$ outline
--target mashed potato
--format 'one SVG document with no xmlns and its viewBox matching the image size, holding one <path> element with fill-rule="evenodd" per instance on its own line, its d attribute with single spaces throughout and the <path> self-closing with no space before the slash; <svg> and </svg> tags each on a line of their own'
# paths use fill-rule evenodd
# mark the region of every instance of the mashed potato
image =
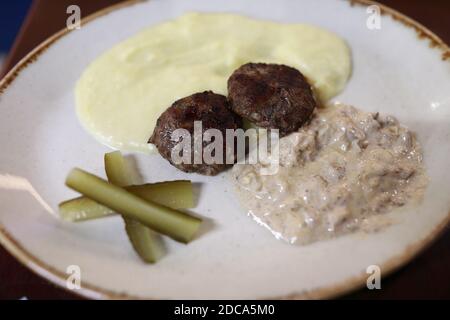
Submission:
<svg viewBox="0 0 450 320">
<path fill-rule="evenodd" d="M 212 90 L 217 93 L 227 94 L 227 79 L 236 68 L 248 62 L 263 62 L 285 64 L 299 69 L 308 79 L 315 89 L 317 95 L 322 101 L 326 101 L 340 92 L 344 87 L 351 72 L 350 52 L 345 42 L 335 34 L 313 26 L 302 24 L 282 24 L 230 14 L 190 13 L 168 22 L 146 29 L 103 54 L 88 67 L 76 86 L 76 103 L 78 116 L 85 129 L 101 142 L 114 148 L 130 151 L 149 152 L 152 148 L 147 143 L 159 115 L 176 100 L 194 93 L 206 90 Z"/>
</svg>

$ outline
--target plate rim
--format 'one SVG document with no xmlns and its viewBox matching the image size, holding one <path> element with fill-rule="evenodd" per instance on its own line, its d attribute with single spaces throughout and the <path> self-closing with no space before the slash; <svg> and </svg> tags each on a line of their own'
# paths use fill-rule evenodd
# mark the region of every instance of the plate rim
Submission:
<svg viewBox="0 0 450 320">
<path fill-rule="evenodd" d="M 27 250 L 8 231 L 0 222 L 0 243 L 11 255 L 32 272 L 65 290 L 81 297 L 95 299 L 159 299 L 154 297 L 140 297 L 124 292 L 117 292 L 84 282 L 79 290 L 69 290 L 66 285 L 68 275 L 47 264 Z M 441 57 L 443 61 L 450 60 L 450 48 L 443 40 L 422 24 L 390 7 L 372 0 L 346 0 L 350 6 L 358 5 L 365 6 L 376 5 L 380 7 L 382 14 L 387 14 L 398 22 L 402 23 L 405 27 L 413 29 L 417 34 L 419 40 L 430 40 L 430 49 L 434 48 L 441 51 Z M 383 270 L 383 276 L 385 277 L 408 263 L 420 254 L 442 236 L 444 232 L 450 225 L 450 210 L 446 217 L 429 233 L 421 240 L 409 245 L 402 253 L 390 258 L 380 266 Z M 330 299 L 353 291 L 364 286 L 368 275 L 363 271 L 361 274 L 346 279 L 338 283 L 309 290 L 271 297 L 266 299 Z M 0 97 L 27 66 L 34 62 L 52 45 L 64 36 L 73 31 L 65 28 L 46 39 L 23 58 L 0 80 Z M 81 19 L 81 24 L 83 25 L 117 10 L 140 3 L 147 2 L 147 0 L 127 0 L 121 3 L 114 4 Z"/>
</svg>

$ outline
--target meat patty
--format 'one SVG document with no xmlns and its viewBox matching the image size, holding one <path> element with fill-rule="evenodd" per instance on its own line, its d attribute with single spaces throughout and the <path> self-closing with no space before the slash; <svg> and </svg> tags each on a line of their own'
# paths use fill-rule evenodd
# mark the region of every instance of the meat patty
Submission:
<svg viewBox="0 0 450 320">
<path fill-rule="evenodd" d="M 207 91 L 194 94 L 176 101 L 158 118 L 156 126 L 149 142 L 154 144 L 157 148 L 160 154 L 173 165 L 179 169 L 186 172 L 195 172 L 206 175 L 215 175 L 222 171 L 231 164 L 226 164 L 226 129 L 237 129 L 242 127 L 242 123 L 241 118 L 231 111 L 225 96 L 213 93 L 212 91 Z M 223 157 L 219 163 L 206 164 L 202 151 L 201 163 L 194 163 L 194 144 L 194 121 L 202 121 L 202 136 L 207 129 L 217 129 L 222 133 L 223 141 Z M 183 138 L 176 139 L 172 139 L 172 133 L 177 129 L 185 129 L 190 133 L 191 139 L 191 159 L 190 163 L 175 163 L 172 158 L 172 151 L 174 147 L 180 143 Z M 211 143 L 203 140 L 202 144 L 203 148 Z M 182 151 L 178 154 L 183 155 Z M 231 155 L 235 158 L 235 154 Z"/>
<path fill-rule="evenodd" d="M 308 120 L 316 106 L 316 102 L 310 86 L 301 72 L 296 69 L 284 65 L 257 63 L 248 63 L 235 70 L 228 81 L 228 97 L 230 105 L 233 111 L 253 123 L 260 127 L 266 128 L 279 129 L 282 136 L 297 130 Z"/>
</svg>

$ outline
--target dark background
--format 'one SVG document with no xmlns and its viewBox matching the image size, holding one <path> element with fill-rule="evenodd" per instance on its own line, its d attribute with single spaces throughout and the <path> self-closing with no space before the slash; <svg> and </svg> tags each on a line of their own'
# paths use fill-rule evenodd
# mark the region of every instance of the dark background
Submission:
<svg viewBox="0 0 450 320">
<path fill-rule="evenodd" d="M 8 52 L 10 48 L 14 41 L 16 34 L 20 27 L 30 5 L 32 0 L 12 0 L 4 1 L 4 0 L 0 2 L 0 52 L 4 53 Z"/>
<path fill-rule="evenodd" d="M 0 0 L 0 70 L 7 71 L 38 44 L 57 31 L 64 28 L 67 16 L 66 9 L 71 4 L 79 4 L 83 17 L 109 5 L 122 1 L 118 0 Z M 413 261 L 390 276 L 382 280 L 382 289 L 369 291 L 365 288 L 341 298 L 346 299 L 450 299 L 450 231 L 447 226 L 446 232 L 429 248 Z M 35 275 L 12 257 L 7 251 L 0 247 L 0 299 L 18 299 L 24 297 L 31 299 L 74 299 L 79 298 L 72 293 L 56 287 L 46 280 Z M 390 6 L 420 22 L 441 37 L 446 43 L 450 43 L 450 0 L 380 0 L 379 2 Z M 1 59 L 2 53 L 6 59 Z"/>
</svg>

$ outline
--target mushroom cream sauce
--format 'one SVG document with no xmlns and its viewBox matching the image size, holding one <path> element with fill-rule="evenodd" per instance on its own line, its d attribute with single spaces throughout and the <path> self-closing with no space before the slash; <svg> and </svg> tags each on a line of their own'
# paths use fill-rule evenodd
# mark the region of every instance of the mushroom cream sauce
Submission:
<svg viewBox="0 0 450 320">
<path fill-rule="evenodd" d="M 338 104 L 317 109 L 309 124 L 305 125 L 297 131 L 279 140 L 279 171 L 274 175 L 260 175 L 261 164 L 249 165 L 236 164 L 231 173 L 243 205 L 257 222 L 265 226 L 277 237 L 291 243 L 305 244 L 358 230 L 375 231 L 390 222 L 382 214 L 395 208 L 421 200 L 428 181 L 422 163 L 422 155 L 421 148 L 412 132 L 398 123 L 395 118 L 374 113 L 363 112 L 351 106 Z"/>
</svg>

